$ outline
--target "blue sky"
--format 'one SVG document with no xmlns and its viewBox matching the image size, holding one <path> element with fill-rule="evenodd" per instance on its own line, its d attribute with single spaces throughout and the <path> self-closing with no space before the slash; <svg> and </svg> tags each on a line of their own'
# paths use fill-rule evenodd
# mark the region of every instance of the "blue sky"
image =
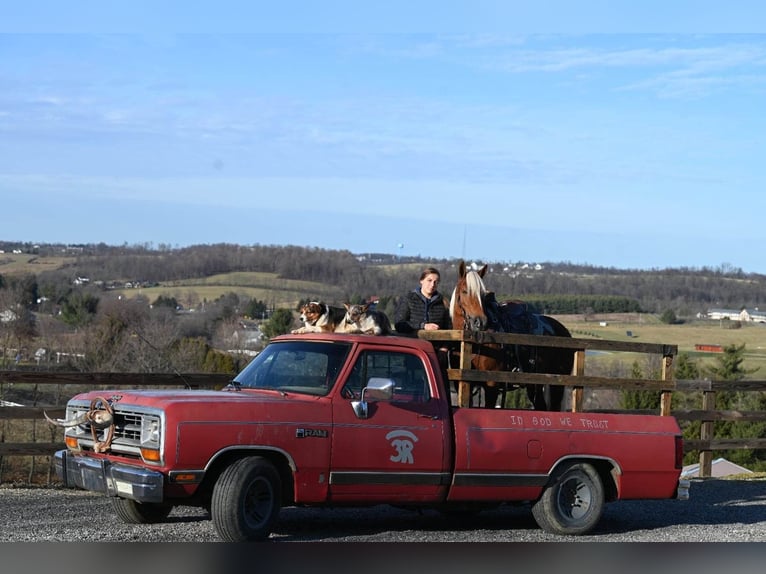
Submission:
<svg viewBox="0 0 766 574">
<path fill-rule="evenodd" d="M 465 7 L 430 18 L 424 2 L 408 20 L 365 12 L 371 18 L 332 18 L 342 3 L 329 1 L 324 12 L 302 10 L 296 18 L 256 11 L 259 3 L 239 3 L 240 12 L 172 11 L 172 3 L 135 2 L 117 12 L 92 1 L 86 19 L 70 8 L 41 21 L 30 7 L 19 7 L 0 27 L 0 239 L 39 242 L 188 245 L 206 243 L 292 245 L 490 261 L 570 262 L 622 268 L 731 267 L 766 274 L 763 255 L 766 169 L 766 35 L 750 28 L 765 12 L 758 3 L 732 3 L 722 19 L 704 11 L 707 3 L 640 3 L 664 11 L 668 19 L 642 20 L 638 13 L 609 18 L 615 3 L 592 1 L 546 18 L 547 1 L 536 12 L 517 3 L 482 2 L 484 19 Z M 754 10 L 732 18 L 742 4 Z"/>
</svg>

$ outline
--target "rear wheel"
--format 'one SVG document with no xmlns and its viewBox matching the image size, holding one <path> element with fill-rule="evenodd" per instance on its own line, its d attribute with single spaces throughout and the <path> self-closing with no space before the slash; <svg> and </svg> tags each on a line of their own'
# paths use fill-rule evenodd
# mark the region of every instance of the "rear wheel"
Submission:
<svg viewBox="0 0 766 574">
<path fill-rule="evenodd" d="M 592 465 L 585 463 L 576 463 L 568 466 L 556 475 L 552 483 L 547 486 L 541 497 L 532 507 L 533 516 L 540 527 L 550 533 L 566 535 L 577 535 L 587 533 L 599 522 L 604 506 L 604 488 L 598 473 Z"/>
<path fill-rule="evenodd" d="M 165 521 L 173 508 L 173 505 L 168 504 L 148 503 L 142 503 L 129 499 L 115 497 L 111 498 L 113 508 L 118 517 L 124 522 L 128 524 L 138 524 L 159 523 Z"/>
<path fill-rule="evenodd" d="M 281 484 L 279 474 L 273 464 L 265 458 L 256 456 L 240 459 L 224 470 L 214 486 L 211 507 L 211 517 L 217 532 L 222 539 L 229 542 L 252 541 L 260 541 L 268 538 L 281 508 Z"/>
</svg>

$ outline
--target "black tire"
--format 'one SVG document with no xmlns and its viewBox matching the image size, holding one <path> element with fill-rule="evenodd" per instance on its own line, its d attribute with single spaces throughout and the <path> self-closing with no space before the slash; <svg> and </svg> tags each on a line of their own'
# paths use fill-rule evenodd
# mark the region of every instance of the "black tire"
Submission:
<svg viewBox="0 0 766 574">
<path fill-rule="evenodd" d="M 113 508 L 118 517 L 125 523 L 130 524 L 141 524 L 160 523 L 165 521 L 173 508 L 173 505 L 157 503 L 142 503 L 129 499 L 113 497 L 111 499 Z"/>
<path fill-rule="evenodd" d="M 238 460 L 224 470 L 214 486 L 211 507 L 211 517 L 217 532 L 222 539 L 228 542 L 259 541 L 268 539 L 281 508 L 281 484 L 279 474 L 273 464 L 263 457 L 255 456 Z"/>
<path fill-rule="evenodd" d="M 604 488 L 598 473 L 592 465 L 585 463 L 576 463 L 566 467 L 556 475 L 552 483 L 547 486 L 541 497 L 532 507 L 532 513 L 538 525 L 547 532 L 564 535 L 580 535 L 589 532 L 600 520 L 604 507 Z"/>
</svg>

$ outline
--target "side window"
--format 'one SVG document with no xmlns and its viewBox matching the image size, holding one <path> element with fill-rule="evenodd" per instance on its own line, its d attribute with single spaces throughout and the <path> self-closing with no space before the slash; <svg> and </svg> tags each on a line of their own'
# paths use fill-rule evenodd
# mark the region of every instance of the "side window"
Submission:
<svg viewBox="0 0 766 574">
<path fill-rule="evenodd" d="M 370 378 L 377 377 L 392 379 L 395 384 L 393 402 L 425 402 L 431 398 L 426 369 L 421 359 L 414 355 L 403 353 L 371 351 L 366 351 L 359 356 L 344 387 L 344 394 L 347 398 L 358 397 L 362 389 Z"/>
</svg>

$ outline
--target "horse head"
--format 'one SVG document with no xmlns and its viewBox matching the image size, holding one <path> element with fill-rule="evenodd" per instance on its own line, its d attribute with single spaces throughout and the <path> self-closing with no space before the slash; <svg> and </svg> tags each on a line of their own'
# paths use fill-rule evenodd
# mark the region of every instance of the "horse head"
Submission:
<svg viewBox="0 0 766 574">
<path fill-rule="evenodd" d="M 453 328 L 474 331 L 481 331 L 486 329 L 488 320 L 483 304 L 483 300 L 487 292 L 483 279 L 487 271 L 487 264 L 477 270 L 468 268 L 462 259 L 459 264 L 458 279 L 450 300 L 450 312 Z"/>
</svg>

